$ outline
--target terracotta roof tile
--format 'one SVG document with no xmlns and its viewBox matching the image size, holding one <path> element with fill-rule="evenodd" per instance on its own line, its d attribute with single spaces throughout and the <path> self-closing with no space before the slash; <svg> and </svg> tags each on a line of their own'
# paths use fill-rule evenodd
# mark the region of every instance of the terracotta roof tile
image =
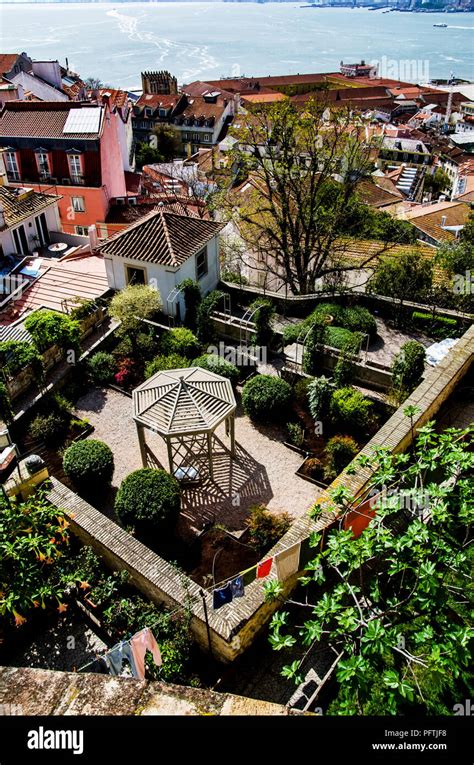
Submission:
<svg viewBox="0 0 474 765">
<path fill-rule="evenodd" d="M 10 72 L 19 56 L 19 53 L 13 53 L 11 54 L 0 54 L 0 74 L 4 74 Z"/>
<path fill-rule="evenodd" d="M 96 140 L 101 135 L 103 124 L 103 113 L 104 107 L 76 102 L 35 102 L 14 101 L 6 102 L 0 114 L 0 136 L 5 138 L 24 137 L 54 138 L 67 139 Z M 100 109 L 102 113 L 99 131 L 94 133 L 63 133 L 67 118 L 72 109 L 80 109 L 84 106 L 90 109 Z"/>
<path fill-rule="evenodd" d="M 27 196 L 23 198 L 19 197 L 19 193 L 23 190 L 5 186 L 0 186 L 0 201 L 5 217 L 5 227 L 10 227 L 19 223 L 30 216 L 43 210 L 57 203 L 61 197 L 42 193 L 30 190 Z"/>
<path fill-rule="evenodd" d="M 99 247 L 100 253 L 106 256 L 113 255 L 148 262 L 171 266 L 179 266 L 203 247 L 214 236 L 221 230 L 223 224 L 193 217 L 188 217 L 160 209 L 152 212 L 127 228 L 114 235 Z"/>
</svg>

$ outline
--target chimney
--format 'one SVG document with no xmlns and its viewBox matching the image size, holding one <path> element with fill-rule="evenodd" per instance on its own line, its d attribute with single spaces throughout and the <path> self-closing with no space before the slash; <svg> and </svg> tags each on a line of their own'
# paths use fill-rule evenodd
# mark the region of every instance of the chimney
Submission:
<svg viewBox="0 0 474 765">
<path fill-rule="evenodd" d="M 92 251 L 97 248 L 98 244 L 98 240 L 97 229 L 95 225 L 90 225 L 88 229 L 89 242 L 91 250 Z"/>
<path fill-rule="evenodd" d="M 441 219 L 441 228 L 444 228 L 446 225 L 447 218 L 444 214 Z"/>
</svg>

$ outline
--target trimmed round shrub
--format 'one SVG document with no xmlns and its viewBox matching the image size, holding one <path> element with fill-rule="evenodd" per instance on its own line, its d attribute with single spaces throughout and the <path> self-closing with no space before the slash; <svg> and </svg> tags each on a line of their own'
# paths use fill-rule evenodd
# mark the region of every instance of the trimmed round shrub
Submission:
<svg viewBox="0 0 474 765">
<path fill-rule="evenodd" d="M 331 403 L 331 416 L 340 424 L 355 427 L 359 427 L 364 429 L 368 427 L 372 418 L 372 402 L 356 389 L 349 386 L 338 389 L 333 393 Z"/>
<path fill-rule="evenodd" d="M 190 366 L 203 368 L 229 379 L 234 386 L 237 384 L 240 373 L 238 368 L 230 362 L 214 354 L 208 354 L 197 357 Z"/>
<path fill-rule="evenodd" d="M 58 412 L 52 412 L 47 414 L 39 414 L 34 418 L 29 427 L 29 432 L 32 438 L 38 441 L 43 441 L 46 446 L 55 446 L 63 442 L 68 434 L 69 426 L 69 418 Z"/>
<path fill-rule="evenodd" d="M 175 353 L 166 356 L 162 355 L 158 356 L 154 359 L 146 364 L 145 371 L 145 379 L 147 379 L 158 372 L 173 369 L 188 368 L 191 363 L 189 359 Z"/>
<path fill-rule="evenodd" d="M 94 383 L 100 385 L 105 385 L 113 380 L 117 367 L 115 359 L 113 355 L 103 351 L 99 351 L 92 356 L 88 361 L 88 370 Z"/>
<path fill-rule="evenodd" d="M 98 487 L 102 484 L 111 482 L 114 469 L 114 460 L 112 451 L 107 444 L 97 440 L 88 439 L 74 443 L 66 449 L 63 459 L 63 468 L 66 474 L 78 488 L 87 489 Z"/>
<path fill-rule="evenodd" d="M 344 309 L 341 326 L 354 332 L 361 332 L 365 334 L 368 334 L 371 340 L 375 339 L 377 332 L 377 326 L 375 318 L 368 309 L 359 306 Z"/>
<path fill-rule="evenodd" d="M 176 354 L 189 358 L 193 358 L 198 355 L 200 348 L 198 339 L 190 329 L 183 327 L 179 327 L 170 330 L 164 333 L 160 341 L 160 350 L 163 355 Z"/>
<path fill-rule="evenodd" d="M 285 381 L 280 378 L 264 375 L 257 375 L 246 382 L 243 388 L 242 395 L 242 402 L 245 413 L 253 420 L 262 421 L 268 421 L 280 419 L 287 414 L 286 410 L 291 400 L 292 394 L 291 386 Z"/>
<path fill-rule="evenodd" d="M 155 529 L 164 530 L 170 527 L 177 519 L 180 510 L 181 500 L 180 486 L 177 480 L 162 469 L 143 468 L 133 472 L 124 479 L 117 494 L 115 502 L 115 512 L 124 526 L 150 526 Z"/>
<path fill-rule="evenodd" d="M 352 461 L 359 451 L 359 448 L 355 440 L 349 436 L 340 435 L 336 435 L 329 440 L 326 447 L 326 452 L 328 460 L 326 473 L 325 474 L 327 478 L 334 478 Z"/>
</svg>

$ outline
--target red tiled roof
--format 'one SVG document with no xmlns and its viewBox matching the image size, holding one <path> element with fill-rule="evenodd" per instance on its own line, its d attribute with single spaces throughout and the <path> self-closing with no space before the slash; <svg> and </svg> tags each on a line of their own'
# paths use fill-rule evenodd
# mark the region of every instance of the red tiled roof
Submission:
<svg viewBox="0 0 474 765">
<path fill-rule="evenodd" d="M 135 104 L 135 106 L 140 107 L 148 106 L 155 109 L 160 107 L 167 108 L 171 108 L 175 106 L 181 98 L 181 94 L 175 95 L 153 94 L 147 94 L 143 93 Z"/>
<path fill-rule="evenodd" d="M 0 54 L 0 74 L 4 74 L 10 72 L 19 56 L 19 53 L 13 53 L 11 54 Z"/>
<path fill-rule="evenodd" d="M 13 101 L 5 103 L 3 109 L 0 113 L 0 137 L 28 137 L 95 140 L 101 135 L 103 125 L 103 113 L 104 107 L 76 102 L 38 102 Z M 62 133 L 69 114 L 72 109 L 79 109 L 83 107 L 96 108 L 102 110 L 99 131 L 95 133 Z"/>
<path fill-rule="evenodd" d="M 202 248 L 213 237 L 221 230 L 223 224 L 212 221 L 179 215 L 161 208 L 157 211 L 153 211 L 123 231 L 118 232 L 99 246 L 99 252 L 104 255 L 113 255 L 144 262 L 148 262 L 171 266 L 179 266 Z"/>
<path fill-rule="evenodd" d="M 282 93 L 278 92 L 274 92 L 266 93 L 258 92 L 260 93 L 251 93 L 242 95 L 242 101 L 250 103 L 271 103 L 286 100 L 288 97 Z"/>
<path fill-rule="evenodd" d="M 108 88 L 100 88 L 99 93 L 100 99 L 102 103 L 104 102 L 103 97 L 108 95 L 109 99 L 109 103 L 111 108 L 121 108 L 126 105 L 128 100 L 128 96 L 126 92 L 120 89 Z"/>
</svg>

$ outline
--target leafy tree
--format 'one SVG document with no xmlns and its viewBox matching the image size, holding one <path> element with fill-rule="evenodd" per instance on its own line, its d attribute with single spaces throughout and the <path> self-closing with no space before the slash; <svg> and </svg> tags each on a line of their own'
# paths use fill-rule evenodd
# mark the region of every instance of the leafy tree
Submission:
<svg viewBox="0 0 474 765">
<path fill-rule="evenodd" d="M 51 310 L 39 309 L 28 316 L 25 320 L 24 325 L 32 337 L 34 344 L 40 353 L 42 353 L 54 345 L 64 349 L 78 351 L 80 338 L 80 326 L 78 321 L 72 319 L 67 315 Z"/>
<path fill-rule="evenodd" d="M 270 640 L 276 650 L 290 649 L 298 643 L 308 652 L 321 641 L 342 654 L 335 671 L 337 683 L 336 695 L 328 710 L 334 714 L 406 714 L 414 710 L 437 714 L 452 714 L 453 703 L 472 696 L 471 657 L 473 630 L 472 556 L 474 439 L 472 429 L 436 432 L 434 422 L 420 428 L 411 458 L 382 447 L 356 459 L 360 465 L 374 470 L 365 494 L 356 500 L 344 486 L 330 492 L 336 527 L 327 534 L 324 547 L 320 532 L 310 536 L 315 558 L 307 565 L 307 575 L 299 581 L 308 590 L 303 608 L 308 618 L 300 628 L 294 627 L 290 610 L 280 611 L 272 619 Z M 364 531 L 356 538 L 347 524 L 349 513 L 372 497 L 375 516 Z M 301 661 L 295 660 L 281 673 L 298 681 L 301 676 Z"/>
<path fill-rule="evenodd" d="M 164 162 L 171 161 L 178 157 L 183 155 L 183 149 L 180 132 L 170 125 L 164 124 L 158 124 L 152 131 L 152 145 L 155 146 L 159 154 Z"/>
<path fill-rule="evenodd" d="M 244 243 L 264 266 L 267 273 L 282 278 L 295 295 L 315 292 L 319 278 L 327 279 L 361 267 L 344 259 L 351 237 L 373 234 L 382 238 L 382 242 L 367 259 L 366 263 L 385 250 L 387 241 L 413 242 L 413 227 L 359 203 L 356 194 L 359 185 L 372 169 L 371 152 L 377 139 L 366 140 L 363 122 L 358 123 L 350 109 L 337 108 L 323 99 L 309 101 L 302 110 L 287 100 L 263 108 L 253 107 L 246 117 L 242 116 L 231 131 L 237 140 L 231 165 L 240 167 L 241 176 L 247 176 L 250 182 L 244 194 L 229 194 L 227 189 L 221 193 L 220 207 L 235 224 Z M 229 188 L 235 183 L 235 176 L 229 170 L 228 181 Z M 367 217 L 372 221 L 369 226 L 365 221 Z"/>
<path fill-rule="evenodd" d="M 0 617 L 13 620 L 18 628 L 26 621 L 30 611 L 38 607 L 44 608 L 56 602 L 60 612 L 67 608 L 63 603 L 64 589 L 56 574 L 55 565 L 69 541 L 68 523 L 62 512 L 48 502 L 43 492 L 39 491 L 23 502 L 8 499 L 0 493 Z"/>
<path fill-rule="evenodd" d="M 453 307 L 466 312 L 474 312 L 474 215 L 472 212 L 459 237 L 454 242 L 441 244 L 434 259 L 446 271 L 453 281 L 448 296 L 455 301 L 453 306 L 448 303 L 447 307 Z M 433 304 L 442 305 L 447 301 L 440 299 L 439 290 L 437 294 L 433 295 Z"/>
<path fill-rule="evenodd" d="M 437 168 L 433 174 L 427 173 L 424 178 L 424 192 L 431 192 L 433 198 L 437 197 L 445 190 L 451 188 L 452 183 L 450 177 L 441 168 Z"/>
<path fill-rule="evenodd" d="M 415 251 L 404 253 L 398 258 L 381 259 L 369 284 L 370 291 L 377 294 L 391 297 L 398 301 L 398 316 L 399 322 L 402 315 L 402 308 L 404 301 L 410 300 L 418 302 L 423 302 L 432 286 L 433 276 L 433 263 L 422 257 Z"/>
<path fill-rule="evenodd" d="M 426 353 L 424 346 L 416 341 L 408 341 L 402 347 L 400 351 L 396 356 L 392 365 L 392 385 L 396 400 L 400 402 L 404 400 L 415 388 L 420 383 L 424 372 Z"/>
<path fill-rule="evenodd" d="M 161 300 L 159 291 L 147 285 L 131 285 L 114 295 L 110 303 L 109 312 L 111 316 L 121 322 L 121 331 L 122 335 L 128 335 L 133 342 L 142 325 L 141 320 L 149 318 L 161 309 Z"/>
<path fill-rule="evenodd" d="M 163 161 L 163 158 L 160 152 L 146 141 L 137 142 L 135 150 L 135 158 L 137 169 L 140 170 L 146 165 L 159 163 Z"/>
</svg>

